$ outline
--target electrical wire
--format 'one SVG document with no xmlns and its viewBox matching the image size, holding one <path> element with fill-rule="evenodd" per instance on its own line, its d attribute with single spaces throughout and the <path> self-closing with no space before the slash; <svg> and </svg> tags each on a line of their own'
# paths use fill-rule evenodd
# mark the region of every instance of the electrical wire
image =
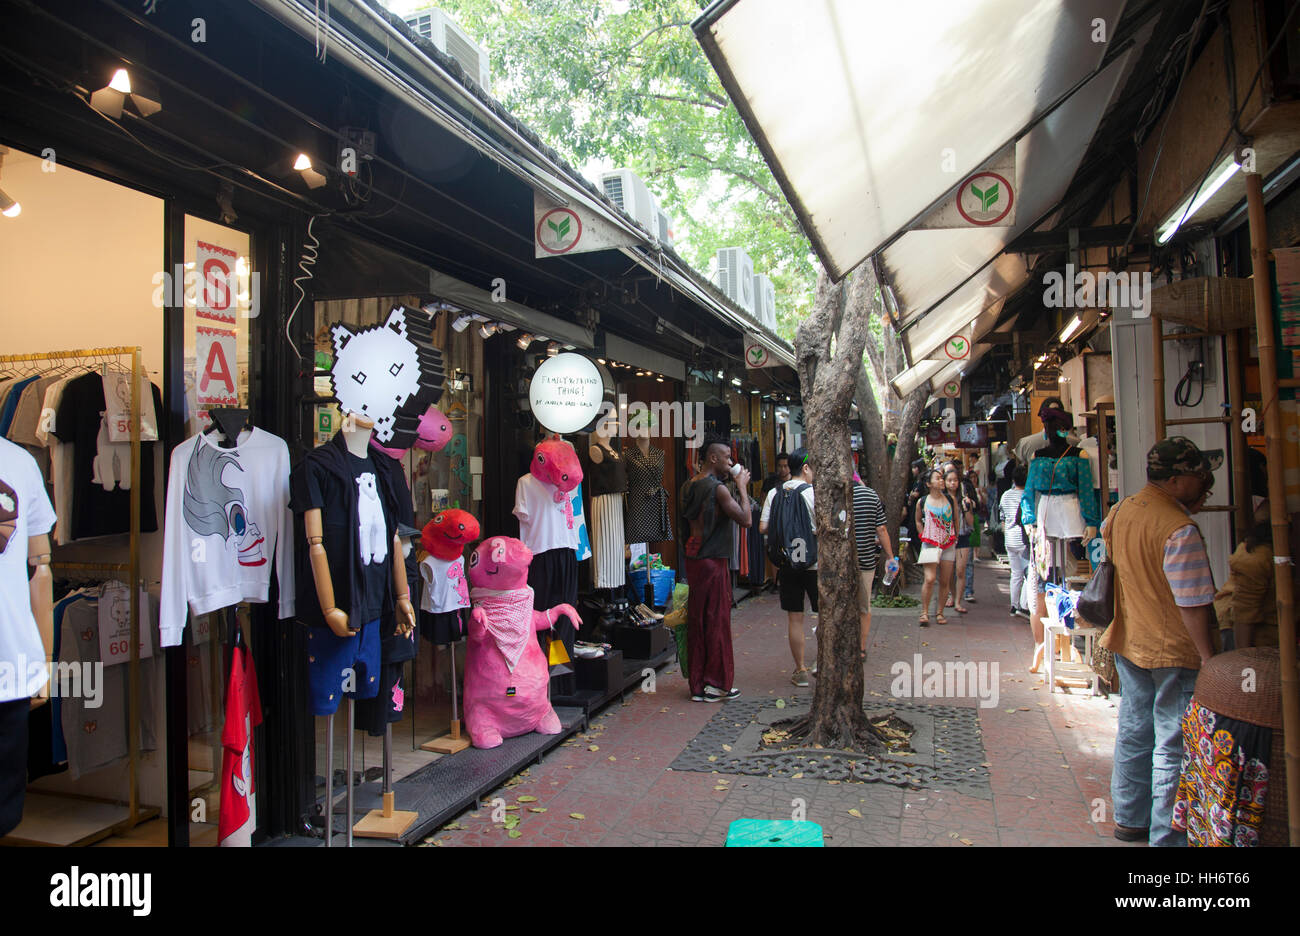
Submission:
<svg viewBox="0 0 1300 936">
<path fill-rule="evenodd" d="M 1191 361 L 1188 366 L 1187 370 L 1176 386 L 1174 400 L 1179 407 L 1195 407 L 1200 405 L 1204 398 L 1205 384 L 1205 377 L 1204 364 L 1200 361 Z M 1199 392 L 1195 400 L 1190 399 L 1193 387 L 1197 387 Z"/>
<path fill-rule="evenodd" d="M 306 232 L 309 243 L 304 243 L 302 253 L 297 264 L 302 273 L 292 280 L 292 285 L 299 293 L 285 324 L 285 337 L 300 363 L 304 360 L 290 333 L 291 324 L 301 304 L 307 298 L 303 283 L 314 278 L 311 269 L 317 261 L 320 244 L 313 234 L 313 223 L 324 215 L 313 215 L 308 222 Z"/>
</svg>

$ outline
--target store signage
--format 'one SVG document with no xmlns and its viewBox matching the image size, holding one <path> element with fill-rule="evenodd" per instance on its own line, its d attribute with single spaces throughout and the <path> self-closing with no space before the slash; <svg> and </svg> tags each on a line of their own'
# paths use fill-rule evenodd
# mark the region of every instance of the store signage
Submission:
<svg viewBox="0 0 1300 936">
<path fill-rule="evenodd" d="M 943 349 L 945 355 L 948 359 L 956 361 L 968 359 L 971 352 L 971 342 L 969 333 L 961 333 L 951 336 L 945 343 Z"/>
<path fill-rule="evenodd" d="M 195 400 L 201 417 L 205 416 L 208 409 L 215 407 L 239 405 L 237 378 L 237 334 L 233 330 L 196 325 L 196 365 Z"/>
<path fill-rule="evenodd" d="M 591 423 L 598 417 L 605 394 L 604 382 L 595 362 L 581 354 L 563 353 L 547 359 L 537 369 L 529 385 L 529 403 L 534 416 L 547 431 L 563 434 L 578 432 Z"/>
<path fill-rule="evenodd" d="M 199 240 L 196 249 L 196 267 L 199 278 L 195 291 L 196 315 L 201 318 L 211 319 L 233 325 L 235 321 L 235 304 L 238 279 L 235 274 L 238 258 L 236 251 Z"/>
<path fill-rule="evenodd" d="M 926 430 L 925 437 L 927 444 L 931 446 L 942 445 L 952 445 L 958 443 L 958 435 L 954 432 L 947 432 L 940 426 L 933 426 Z"/>
<path fill-rule="evenodd" d="M 961 395 L 961 382 L 957 379 L 952 379 L 945 382 L 941 389 L 943 396 L 949 399 L 958 399 Z"/>
<path fill-rule="evenodd" d="M 963 179 L 959 187 L 916 224 L 912 229 L 944 229 L 1000 226 L 1010 226 L 1015 223 L 1016 177 L 1015 145 L 1011 144 L 987 165 Z"/>
<path fill-rule="evenodd" d="M 1040 367 L 1034 374 L 1034 392 L 1039 393 L 1044 393 L 1055 395 L 1060 393 L 1060 379 L 1061 373 L 1059 368 Z"/>
<path fill-rule="evenodd" d="M 762 342 L 757 335 L 747 332 L 745 336 L 745 356 L 746 368 L 755 369 L 780 366 L 778 362 L 767 345 Z"/>
<path fill-rule="evenodd" d="M 565 206 L 559 205 L 539 193 L 534 193 L 534 235 L 535 257 L 540 258 L 634 246 L 639 241 L 634 236 L 615 227 L 596 213 L 576 203 Z"/>
<path fill-rule="evenodd" d="M 982 448 L 988 444 L 988 432 L 986 426 L 978 423 L 966 423 L 958 425 L 958 447 L 967 447 Z"/>
</svg>

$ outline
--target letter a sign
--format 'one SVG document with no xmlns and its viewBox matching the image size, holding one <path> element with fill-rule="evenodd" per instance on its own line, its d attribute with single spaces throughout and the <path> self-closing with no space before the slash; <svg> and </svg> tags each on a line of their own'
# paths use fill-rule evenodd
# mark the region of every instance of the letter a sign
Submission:
<svg viewBox="0 0 1300 936">
<path fill-rule="evenodd" d="M 198 370 L 195 384 L 197 408 L 202 411 L 219 406 L 239 406 L 236 365 L 236 333 L 232 331 L 196 325 L 196 366 Z"/>
</svg>

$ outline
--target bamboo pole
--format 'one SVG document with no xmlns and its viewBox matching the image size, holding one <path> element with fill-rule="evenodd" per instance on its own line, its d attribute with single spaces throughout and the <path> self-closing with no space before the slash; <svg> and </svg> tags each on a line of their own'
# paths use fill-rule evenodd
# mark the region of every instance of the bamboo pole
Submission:
<svg viewBox="0 0 1300 936">
<path fill-rule="evenodd" d="M 1253 527 L 1250 479 L 1246 453 L 1247 446 L 1243 428 L 1244 384 L 1242 373 L 1242 352 L 1241 333 L 1239 329 L 1228 329 L 1226 336 L 1227 369 L 1230 423 L 1228 429 L 1234 480 L 1233 500 L 1237 507 L 1236 532 L 1238 541 Z"/>
<path fill-rule="evenodd" d="M 1289 541 L 1289 529 L 1283 472 L 1284 459 L 1269 266 L 1269 252 L 1261 176 L 1255 172 L 1245 175 L 1260 368 L 1260 384 L 1269 470 L 1268 481 L 1273 543 L 1280 658 L 1289 829 L 1291 846 L 1300 846 L 1300 686 L 1298 682 L 1292 568 Z"/>
<path fill-rule="evenodd" d="M 1164 439 L 1166 434 L 1165 371 L 1164 360 L 1163 321 L 1161 316 L 1153 311 L 1150 317 L 1152 330 L 1153 364 L 1155 438 L 1157 442 Z"/>
</svg>

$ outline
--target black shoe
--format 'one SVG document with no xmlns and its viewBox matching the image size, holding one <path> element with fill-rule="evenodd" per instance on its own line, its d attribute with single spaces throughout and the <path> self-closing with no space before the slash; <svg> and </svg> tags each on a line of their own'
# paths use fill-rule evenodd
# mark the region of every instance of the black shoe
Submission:
<svg viewBox="0 0 1300 936">
<path fill-rule="evenodd" d="M 1115 838 L 1121 841 L 1128 842 L 1147 841 L 1149 838 L 1149 828 L 1135 828 L 1116 825 L 1113 833 Z"/>
</svg>

